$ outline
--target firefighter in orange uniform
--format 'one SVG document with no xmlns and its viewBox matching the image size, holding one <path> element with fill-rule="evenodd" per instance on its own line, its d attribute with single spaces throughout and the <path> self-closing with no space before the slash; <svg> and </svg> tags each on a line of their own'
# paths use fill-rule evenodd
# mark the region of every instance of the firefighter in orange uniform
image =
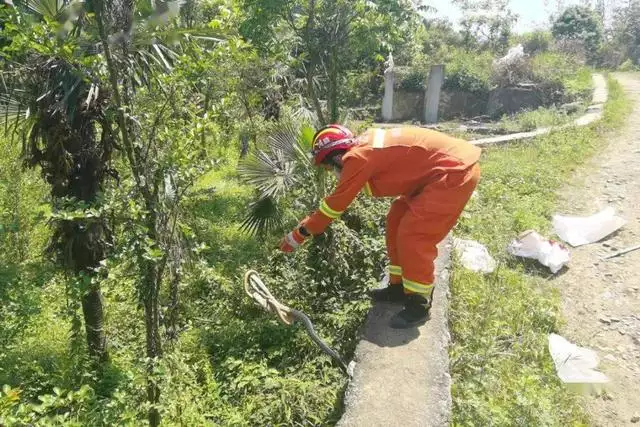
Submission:
<svg viewBox="0 0 640 427">
<path fill-rule="evenodd" d="M 336 190 L 323 200 L 318 210 L 306 218 L 291 232 L 282 239 L 279 247 L 286 252 L 292 251 L 311 236 L 321 234 L 331 221 L 339 217 L 361 191 L 373 197 L 397 196 L 386 218 L 386 242 L 389 261 L 389 287 L 369 292 L 374 301 L 403 302 L 405 307 L 390 320 L 393 328 L 406 328 L 420 325 L 428 319 L 434 283 L 434 261 L 437 256 L 437 245 L 452 229 L 477 185 L 480 175 L 479 161 L 481 150 L 465 141 L 431 130 L 415 127 L 400 127 L 386 130 L 372 129 L 356 138 L 350 130 L 340 125 L 330 125 L 316 132 L 313 141 L 313 156 L 316 165 L 335 170 L 340 175 Z"/>
</svg>

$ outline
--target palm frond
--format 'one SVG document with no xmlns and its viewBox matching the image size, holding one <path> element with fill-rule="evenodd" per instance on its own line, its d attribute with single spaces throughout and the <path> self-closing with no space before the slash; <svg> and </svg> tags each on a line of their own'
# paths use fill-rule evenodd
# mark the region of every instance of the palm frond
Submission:
<svg viewBox="0 0 640 427">
<path fill-rule="evenodd" d="M 24 98 L 24 91 L 5 86 L 0 94 L 0 126 L 4 127 L 5 134 L 9 134 L 13 130 L 17 129 L 29 115 L 29 110 Z"/>
<path fill-rule="evenodd" d="M 277 151 L 268 154 L 260 150 L 253 155 L 242 162 L 238 167 L 238 171 L 242 179 L 247 183 L 256 187 L 260 192 L 262 197 L 272 197 L 276 199 L 285 195 L 289 189 L 296 183 L 294 172 L 295 168 L 295 162 L 287 158 L 282 151 Z"/>
<path fill-rule="evenodd" d="M 153 49 L 162 63 L 166 70 L 169 71 L 172 69 L 172 66 L 170 65 L 162 51 L 162 50 L 160 46 L 162 46 L 155 43 L 151 45 Z"/>
<path fill-rule="evenodd" d="M 249 211 L 245 219 L 241 225 L 240 229 L 256 235 L 263 235 L 270 231 L 279 228 L 282 224 L 282 215 L 276 201 L 270 197 L 264 197 L 251 204 Z"/>
<path fill-rule="evenodd" d="M 315 134 L 315 130 L 309 125 L 303 125 L 301 128 L 299 137 L 298 142 L 299 146 L 306 152 L 311 152 L 312 148 L 313 141 L 313 137 Z"/>
<path fill-rule="evenodd" d="M 64 0 L 17 0 L 13 3 L 17 6 L 24 8 L 30 12 L 40 16 L 53 19 L 57 18 L 65 6 Z"/>
<path fill-rule="evenodd" d="M 289 158 L 292 158 L 296 155 L 294 150 L 299 136 L 299 131 L 292 122 L 286 122 L 286 121 L 277 124 L 275 128 L 271 132 L 268 137 L 268 146 L 272 152 L 281 151 Z"/>
<path fill-rule="evenodd" d="M 300 94 L 299 104 L 291 110 L 291 117 L 295 120 L 299 122 L 306 123 L 310 123 L 315 125 L 320 124 L 316 113 L 311 109 L 307 107 L 304 100 Z"/>
</svg>

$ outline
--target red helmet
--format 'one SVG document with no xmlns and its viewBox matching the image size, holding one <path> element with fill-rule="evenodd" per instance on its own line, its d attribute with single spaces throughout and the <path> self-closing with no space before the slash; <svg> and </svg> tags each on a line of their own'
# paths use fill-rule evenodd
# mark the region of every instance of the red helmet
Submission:
<svg viewBox="0 0 640 427">
<path fill-rule="evenodd" d="M 319 165 L 331 152 L 338 150 L 347 150 L 356 145 L 353 133 L 345 127 L 335 124 L 331 124 L 317 131 L 313 138 L 312 147 L 312 154 L 316 165 Z"/>
</svg>

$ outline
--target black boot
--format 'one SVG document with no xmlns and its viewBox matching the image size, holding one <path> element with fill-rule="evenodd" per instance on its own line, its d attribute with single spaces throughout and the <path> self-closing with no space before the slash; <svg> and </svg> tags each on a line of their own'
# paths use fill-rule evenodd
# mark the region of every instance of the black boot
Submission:
<svg viewBox="0 0 640 427">
<path fill-rule="evenodd" d="M 404 309 L 392 317 L 390 321 L 390 326 L 395 329 L 406 329 L 424 324 L 429 318 L 429 312 L 431 307 L 432 297 L 428 298 L 417 294 L 406 295 Z"/>
<path fill-rule="evenodd" d="M 404 290 L 402 285 L 390 285 L 384 288 L 370 290 L 368 293 L 372 300 L 376 302 L 384 302 L 399 303 L 404 301 L 405 297 Z"/>
</svg>

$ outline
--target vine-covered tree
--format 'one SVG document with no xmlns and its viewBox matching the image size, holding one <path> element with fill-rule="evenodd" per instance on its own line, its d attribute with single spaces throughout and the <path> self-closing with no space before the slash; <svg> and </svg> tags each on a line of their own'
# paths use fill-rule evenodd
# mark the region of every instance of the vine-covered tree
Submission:
<svg viewBox="0 0 640 427">
<path fill-rule="evenodd" d="M 591 8 L 584 6 L 574 6 L 566 9 L 555 21 L 552 28 L 552 32 L 555 38 L 559 40 L 565 40 L 578 41 L 584 44 L 585 52 L 587 59 L 591 62 L 597 61 L 597 55 L 602 43 L 603 39 L 602 23 L 597 15 Z"/>
</svg>

